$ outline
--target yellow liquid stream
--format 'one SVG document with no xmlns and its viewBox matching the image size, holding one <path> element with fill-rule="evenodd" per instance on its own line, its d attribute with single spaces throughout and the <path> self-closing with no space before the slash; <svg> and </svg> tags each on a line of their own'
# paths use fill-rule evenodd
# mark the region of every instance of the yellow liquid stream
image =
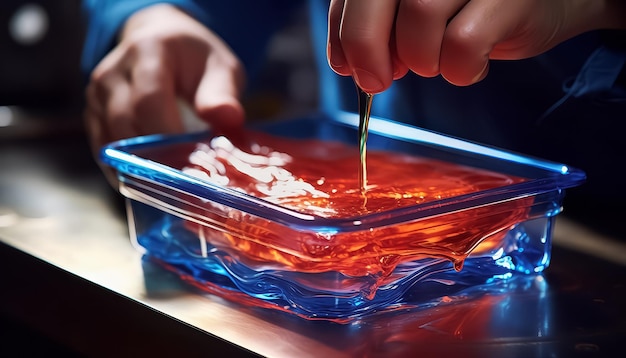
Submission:
<svg viewBox="0 0 626 358">
<path fill-rule="evenodd" d="M 368 133 L 368 128 L 373 98 L 373 94 L 366 93 L 357 85 L 359 110 L 359 152 L 360 156 L 359 179 L 359 185 L 362 196 L 366 199 L 367 181 L 367 152 L 366 148 Z"/>
</svg>

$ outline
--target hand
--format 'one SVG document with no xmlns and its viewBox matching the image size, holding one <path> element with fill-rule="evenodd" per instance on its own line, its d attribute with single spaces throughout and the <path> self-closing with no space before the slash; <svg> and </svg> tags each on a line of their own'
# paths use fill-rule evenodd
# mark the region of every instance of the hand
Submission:
<svg viewBox="0 0 626 358">
<path fill-rule="evenodd" d="M 119 44 L 94 68 L 87 90 L 86 124 L 94 153 L 103 145 L 114 140 L 155 133 L 178 133 L 184 130 L 179 109 L 179 99 L 185 100 L 200 118 L 219 128 L 231 128 L 240 126 L 244 120 L 244 111 L 239 99 L 244 83 L 244 73 L 240 62 L 231 51 L 219 38 L 200 23 L 171 5 L 156 5 L 141 10 L 130 17 L 121 33 Z"/>
<path fill-rule="evenodd" d="M 359 86 L 367 92 L 378 93 L 388 88 L 393 80 L 403 77 L 409 70 L 424 77 L 433 77 L 440 74 L 452 84 L 463 86 L 478 82 L 486 76 L 489 68 L 489 59 L 515 60 L 531 57 L 546 51 L 563 41 L 586 31 L 601 28 L 623 28 L 626 17 L 626 4 L 617 0 L 422 0 L 331 0 L 329 12 L 328 47 L 328 58 L 331 68 L 340 75 L 352 75 Z"/>
</svg>

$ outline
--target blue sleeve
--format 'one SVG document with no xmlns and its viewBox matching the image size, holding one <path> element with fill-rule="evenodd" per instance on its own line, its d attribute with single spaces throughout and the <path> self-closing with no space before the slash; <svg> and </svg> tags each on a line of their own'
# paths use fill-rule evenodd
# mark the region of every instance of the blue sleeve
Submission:
<svg viewBox="0 0 626 358">
<path fill-rule="evenodd" d="M 179 7 L 194 16 L 204 23 L 207 19 L 206 14 L 201 7 L 192 1 L 182 0 L 161 1 L 157 0 L 133 0 L 129 1 L 117 0 L 83 0 L 83 12 L 87 21 L 87 30 L 83 49 L 81 66 L 84 73 L 89 74 L 97 64 L 115 44 L 117 35 L 120 29 L 127 19 L 135 12 L 143 8 L 159 3 L 169 3 Z"/>
<path fill-rule="evenodd" d="M 246 69 L 249 73 L 254 73 L 260 66 L 260 62 L 263 57 L 265 46 L 274 32 L 288 21 L 292 12 L 301 2 L 293 0 L 267 0 L 263 1 L 243 0 L 214 1 L 208 0 L 97 0 L 83 0 L 83 9 L 87 22 L 87 28 L 82 57 L 82 69 L 85 74 L 89 74 L 97 64 L 115 44 L 117 35 L 126 20 L 135 12 L 143 8 L 159 3 L 168 3 L 178 7 L 192 16 L 222 37 L 243 62 Z"/>
</svg>

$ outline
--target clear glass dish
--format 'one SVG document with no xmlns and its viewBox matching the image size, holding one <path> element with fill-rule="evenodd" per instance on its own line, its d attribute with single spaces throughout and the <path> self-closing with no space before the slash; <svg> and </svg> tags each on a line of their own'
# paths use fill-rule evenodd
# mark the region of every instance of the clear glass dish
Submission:
<svg viewBox="0 0 626 358">
<path fill-rule="evenodd" d="M 101 160 L 117 171 L 121 192 L 127 199 L 131 239 L 148 258 L 179 274 L 182 279 L 203 290 L 243 304 L 286 311 L 308 319 L 321 319 L 344 323 L 375 313 L 435 304 L 446 301 L 489 283 L 509 279 L 516 275 L 538 274 L 549 266 L 553 219 L 561 211 L 565 190 L 583 183 L 586 175 L 576 168 L 453 138 L 384 119 L 372 117 L 367 145 L 368 153 L 387 153 L 388 171 L 422 161 L 435 170 L 452 165 L 470 189 L 458 194 L 451 190 L 441 197 L 413 196 L 401 191 L 387 191 L 386 195 L 398 194 L 398 201 L 411 198 L 402 205 L 378 205 L 375 210 L 347 209 L 340 215 L 333 209 L 332 194 L 317 206 L 327 211 L 311 211 L 299 202 L 295 203 L 231 186 L 233 178 L 209 178 L 201 172 L 189 169 L 191 154 L 203 146 L 213 145 L 211 132 L 171 136 L 146 136 L 115 142 L 102 149 Z M 348 156 L 358 167 L 358 155 L 347 155 L 358 150 L 358 115 L 342 113 L 332 118 L 321 115 L 256 125 L 253 131 L 270 134 L 271 143 L 299 153 L 300 166 L 331 167 L 312 186 L 321 185 L 335 173 L 345 176 L 356 175 L 353 170 L 333 162 L 335 156 Z M 499 179 L 487 187 L 472 184 L 474 170 Z M 374 181 L 378 167 L 368 169 Z M 396 174 L 384 173 L 391 183 Z M 409 158 L 407 162 L 394 162 L 396 158 Z M 275 151 L 281 155 L 294 154 Z"/>
</svg>

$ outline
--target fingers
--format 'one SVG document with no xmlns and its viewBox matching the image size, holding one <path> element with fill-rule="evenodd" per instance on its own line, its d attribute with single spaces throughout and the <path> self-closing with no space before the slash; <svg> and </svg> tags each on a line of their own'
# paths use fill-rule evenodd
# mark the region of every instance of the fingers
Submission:
<svg viewBox="0 0 626 358">
<path fill-rule="evenodd" d="M 135 132 L 130 121 L 133 117 L 131 107 L 130 90 L 126 74 L 118 69 L 116 63 L 112 58 L 116 57 L 118 53 L 112 52 L 109 58 L 105 58 L 92 74 L 90 83 L 86 90 L 87 108 L 86 113 L 90 114 L 87 118 L 88 131 L 95 146 L 99 147 L 110 141 L 133 136 Z"/>
<path fill-rule="evenodd" d="M 167 55 L 159 53 L 163 49 L 147 50 L 141 51 L 141 58 L 136 60 L 131 69 L 130 85 L 131 89 L 131 100 L 130 107 L 133 113 L 132 123 L 138 135 L 157 133 L 179 133 L 183 131 L 183 127 L 178 109 L 177 96 L 175 89 L 175 82 Z"/>
<path fill-rule="evenodd" d="M 382 1 L 376 0 L 343 0 L 343 9 L 337 37 L 337 18 L 341 1 L 337 0 L 332 3 L 329 14 L 329 31 L 334 31 L 329 41 L 330 63 L 335 65 L 334 69 L 341 74 L 351 73 L 360 88 L 370 93 L 378 93 L 389 87 L 394 77 L 394 57 L 391 51 L 391 35 L 396 13 L 397 1 L 393 0 Z M 342 62 L 342 54 L 349 69 L 347 70 L 339 66 Z"/>
<path fill-rule="evenodd" d="M 107 180 L 113 188 L 117 188 L 118 184 L 115 173 L 111 168 L 101 164 L 99 157 L 101 148 L 112 140 L 113 136 L 109 132 L 107 124 L 106 126 L 105 103 L 97 99 L 100 95 L 98 92 L 98 87 L 92 83 L 88 86 L 86 91 L 87 105 L 84 112 L 85 127 L 89 140 L 92 155 L 103 171 Z"/>
<path fill-rule="evenodd" d="M 223 48 L 219 47 L 207 57 L 206 65 L 192 100 L 196 112 L 200 118 L 210 123 L 219 130 L 230 130 L 241 127 L 244 122 L 245 116 L 245 112 L 239 99 L 245 84 L 245 78 L 242 67 L 238 60 L 228 52 L 224 52 Z"/>
<path fill-rule="evenodd" d="M 524 13 L 518 4 L 513 4 L 509 1 L 495 1 L 473 0 L 468 3 L 452 20 L 447 26 L 441 46 L 440 69 L 442 76 L 451 83 L 462 86 L 473 84 L 481 80 L 487 75 L 490 56 L 495 46 L 513 35 L 513 31 L 520 25 L 520 18 Z"/>
<path fill-rule="evenodd" d="M 395 35 L 396 31 L 392 31 L 391 35 L 390 44 L 390 50 L 392 58 L 393 72 L 393 80 L 399 79 L 403 77 L 408 73 L 409 69 L 407 65 L 399 58 L 397 51 L 397 45 Z"/>
<path fill-rule="evenodd" d="M 135 136 L 137 132 L 133 124 L 134 114 L 132 103 L 132 93 L 129 83 L 123 79 L 116 79 L 114 84 L 107 87 L 108 92 L 106 94 L 107 98 L 104 100 L 105 104 L 105 116 L 107 123 L 105 123 L 108 130 L 108 134 L 113 140 Z"/>
<path fill-rule="evenodd" d="M 440 74 L 440 62 L 441 48 L 448 21 L 470 0 L 402 0 L 399 5 L 395 31 L 397 51 L 400 60 L 407 65 L 410 70 L 419 75 L 426 77 L 433 77 Z"/>
<path fill-rule="evenodd" d="M 97 119 L 100 123 L 91 123 L 90 133 L 95 133 L 97 126 L 97 141 L 99 145 L 119 139 L 156 133 L 177 133 L 182 131 L 182 125 L 179 116 L 173 79 L 165 58 L 148 49 L 127 51 L 123 56 L 118 55 L 124 49 L 116 49 L 94 70 L 90 84 L 87 90 L 87 105 L 93 118 Z"/>
<path fill-rule="evenodd" d="M 338 75 L 348 76 L 352 74 L 344 54 L 343 51 L 340 40 L 340 32 L 342 16 L 343 12 L 344 0 L 331 0 L 329 8 L 328 23 L 328 33 L 327 56 L 330 66 Z"/>
<path fill-rule="evenodd" d="M 539 4 L 535 1 L 479 0 L 402 0 L 399 6 L 396 24 L 396 40 L 397 52 L 401 62 L 405 64 L 414 72 L 421 76 L 432 77 L 440 74 L 450 83 L 461 86 L 466 86 L 483 80 L 489 71 L 489 58 L 519 59 L 526 57 L 529 48 L 536 47 L 538 41 L 527 41 L 523 38 L 542 21 L 536 19 L 542 16 Z"/>
<path fill-rule="evenodd" d="M 518 59 L 525 58 L 553 45 L 563 9 L 541 1 L 533 0 L 511 2 L 507 0 L 397 0 L 393 1 L 363 0 L 332 0 L 329 12 L 328 43 L 328 60 L 332 69 L 340 75 L 352 75 L 360 87 L 371 93 L 377 93 L 387 88 L 392 80 L 400 78 L 410 70 L 421 76 L 430 77 L 441 75 L 450 83 L 461 86 L 473 84 L 483 79 L 488 74 L 490 58 L 507 59 Z"/>
</svg>

